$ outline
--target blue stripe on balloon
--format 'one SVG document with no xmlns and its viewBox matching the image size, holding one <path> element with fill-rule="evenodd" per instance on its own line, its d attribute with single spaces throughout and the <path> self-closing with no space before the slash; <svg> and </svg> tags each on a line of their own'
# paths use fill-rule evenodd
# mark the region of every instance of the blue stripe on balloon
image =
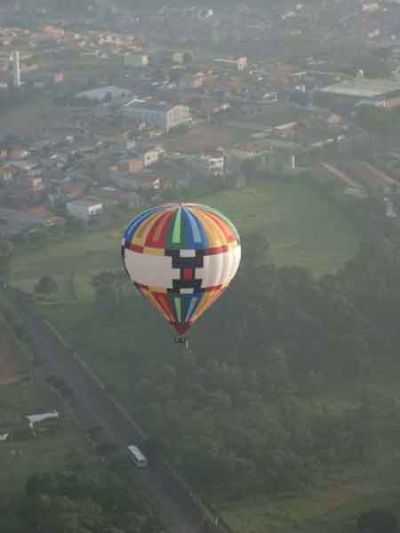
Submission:
<svg viewBox="0 0 400 533">
<path fill-rule="evenodd" d="M 193 246 L 194 249 L 204 249 L 208 248 L 208 238 L 201 222 L 190 210 L 191 209 L 184 208 L 184 211 L 187 216 L 192 234 Z"/>
<path fill-rule="evenodd" d="M 194 296 L 196 297 L 191 297 L 191 299 L 189 307 L 186 313 L 184 321 L 187 322 L 188 322 L 195 311 L 199 302 L 200 302 L 201 297 L 199 296 Z"/>
<path fill-rule="evenodd" d="M 153 214 L 162 210 L 162 208 L 158 207 L 153 207 L 143 212 L 131 220 L 125 233 L 124 236 L 127 245 L 132 242 L 134 234 L 140 225 Z"/>
<path fill-rule="evenodd" d="M 182 208 L 181 220 L 181 224 L 183 224 L 183 241 L 180 246 L 185 249 L 195 249 L 195 238 L 193 230 L 192 225 L 191 219 L 190 219 L 188 210 L 186 208 Z"/>
</svg>

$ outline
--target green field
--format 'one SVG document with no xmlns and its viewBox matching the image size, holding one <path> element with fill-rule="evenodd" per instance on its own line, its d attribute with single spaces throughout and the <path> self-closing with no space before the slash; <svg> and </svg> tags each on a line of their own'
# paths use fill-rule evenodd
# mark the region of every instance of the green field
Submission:
<svg viewBox="0 0 400 533">
<path fill-rule="evenodd" d="M 303 494 L 283 495 L 276 498 L 258 497 L 250 500 L 221 505 L 220 509 L 224 518 L 235 530 L 246 533 L 356 533 L 356 518 L 360 513 L 372 508 L 380 506 L 391 509 L 397 516 L 399 512 L 398 503 L 400 493 L 398 485 L 398 480 L 394 479 L 393 472 L 395 465 L 399 466 L 399 459 L 394 462 L 392 458 L 390 464 L 377 465 L 372 471 L 357 471 L 349 472 L 347 476 L 342 476 L 324 483 L 319 489 L 315 488 Z"/>
<path fill-rule="evenodd" d="M 234 221 L 243 237 L 244 245 L 246 235 L 255 232 L 263 234 L 270 245 L 273 262 L 280 266 L 285 265 L 296 265 L 307 268 L 317 274 L 333 272 L 358 251 L 358 236 L 350 221 L 328 199 L 322 198 L 314 188 L 312 183 L 307 183 L 302 179 L 298 182 L 272 182 L 239 191 L 228 191 L 219 193 L 211 197 L 206 197 L 201 200 L 219 209 Z"/>
<path fill-rule="evenodd" d="M 310 269 L 317 275 L 334 271 L 357 252 L 359 236 L 351 223 L 335 205 L 328 200 L 321 197 L 311 184 L 302 180 L 298 182 L 271 182 L 243 189 L 239 191 L 226 191 L 203 197 L 199 201 L 222 210 L 237 225 L 245 248 L 247 236 L 253 233 L 265 236 L 270 245 L 271 258 L 277 265 L 297 265 Z M 45 274 L 50 274 L 61 280 L 73 273 L 79 290 L 84 292 L 88 290 L 90 277 L 93 272 L 120 267 L 119 245 L 123 227 L 119 226 L 109 230 L 86 232 L 61 242 L 52 242 L 36 251 L 27 250 L 16 255 L 12 267 L 12 282 L 24 288 L 31 289 L 36 280 Z"/>
<path fill-rule="evenodd" d="M 28 347 L 13 330 L 11 323 L 5 320 L 3 313 L 18 319 L 18 311 L 1 293 L 0 305 L 0 434 L 9 433 L 9 438 L 5 441 L 0 441 L 0 498 L 11 497 L 22 491 L 28 477 L 34 473 L 55 470 L 79 457 L 84 458 L 86 454 L 85 449 L 86 443 L 72 416 L 62 408 L 61 400 L 50 388 L 35 377 L 31 353 Z M 35 437 L 25 431 L 27 427 L 26 415 L 52 410 L 58 409 L 61 415 L 60 423 L 51 431 L 37 432 Z"/>
<path fill-rule="evenodd" d="M 74 421 L 67 413 L 62 413 L 62 419 L 59 427 L 52 433 L 43 433 L 34 438 L 23 440 L 1 442 L 0 467 L 0 496 L 11 496 L 23 490 L 27 478 L 34 473 L 50 471 L 56 471 L 72 461 L 84 458 L 85 442 Z M 25 382 L 17 384 L 0 386 L 0 425 L 5 428 L 11 422 L 19 424 L 23 423 L 25 415 L 37 412 L 59 408 L 57 400 L 47 387 L 41 387 L 35 384 Z"/>
</svg>

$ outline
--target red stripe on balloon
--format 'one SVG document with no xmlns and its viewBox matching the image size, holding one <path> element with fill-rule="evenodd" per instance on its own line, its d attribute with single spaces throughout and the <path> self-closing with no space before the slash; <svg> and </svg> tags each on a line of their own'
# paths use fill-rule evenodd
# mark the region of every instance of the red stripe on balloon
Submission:
<svg viewBox="0 0 400 533">
<path fill-rule="evenodd" d="M 204 255 L 215 255 L 221 253 L 227 252 L 229 249 L 230 248 L 226 245 L 220 245 L 222 246 L 208 248 L 203 251 Z"/>
<path fill-rule="evenodd" d="M 128 247 L 129 250 L 139 253 L 143 253 L 145 247 L 134 244 L 130 244 Z"/>
<path fill-rule="evenodd" d="M 175 314 L 171 303 L 167 294 L 152 292 L 153 297 L 155 298 L 160 305 L 164 311 L 169 321 L 170 320 L 175 321 Z"/>
<path fill-rule="evenodd" d="M 150 229 L 146 238 L 145 245 L 149 247 L 164 248 L 166 247 L 166 237 L 172 220 L 174 216 L 174 211 L 170 211 L 163 214 L 155 221 Z"/>
<path fill-rule="evenodd" d="M 182 323 L 174 322 L 172 320 L 171 324 L 176 330 L 180 335 L 182 335 L 186 333 L 190 328 L 192 324 L 191 323 L 191 322 Z"/>
</svg>

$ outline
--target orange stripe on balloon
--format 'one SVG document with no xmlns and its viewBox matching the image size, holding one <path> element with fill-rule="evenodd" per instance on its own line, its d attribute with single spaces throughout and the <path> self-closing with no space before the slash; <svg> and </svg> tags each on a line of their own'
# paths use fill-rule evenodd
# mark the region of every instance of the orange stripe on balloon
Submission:
<svg viewBox="0 0 400 533">
<path fill-rule="evenodd" d="M 224 234 L 221 230 L 215 223 L 215 222 L 212 218 L 207 216 L 207 213 L 203 210 L 196 208 L 191 209 L 198 219 L 203 227 L 207 237 L 208 243 L 208 247 L 211 248 L 222 246 L 228 243 L 227 242 Z"/>
<path fill-rule="evenodd" d="M 207 210 L 206 214 L 212 219 L 213 219 L 217 226 L 220 228 L 224 235 L 227 242 L 237 241 L 236 237 L 227 223 L 220 218 L 214 213 Z"/>
<path fill-rule="evenodd" d="M 151 292 L 147 289 L 139 288 L 141 289 L 139 289 L 142 295 L 151 303 L 153 307 L 159 311 L 168 321 L 169 319 L 168 315 L 167 317 L 163 308 Z"/>
<path fill-rule="evenodd" d="M 144 247 L 144 244 L 148 234 L 156 220 L 163 216 L 163 213 L 157 212 L 144 221 L 142 223 L 137 230 L 134 235 L 133 239 L 132 244 Z"/>
</svg>

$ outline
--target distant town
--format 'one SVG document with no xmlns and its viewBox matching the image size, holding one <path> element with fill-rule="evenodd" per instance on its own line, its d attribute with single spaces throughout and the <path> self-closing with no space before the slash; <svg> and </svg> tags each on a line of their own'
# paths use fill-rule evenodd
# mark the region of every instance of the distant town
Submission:
<svg viewBox="0 0 400 533">
<path fill-rule="evenodd" d="M 0 236 L 15 239 L 41 227 L 63 226 L 70 218 L 87 223 L 112 213 L 119 205 L 135 208 L 175 196 L 180 192 L 216 181 L 227 187 L 241 188 L 252 171 L 277 175 L 316 171 L 343 184 L 344 193 L 363 199 L 371 195 L 384 200 L 388 217 L 397 218 L 397 191 L 400 180 L 400 155 L 383 134 L 373 130 L 374 110 L 384 110 L 386 118 L 400 107 L 400 28 L 397 22 L 400 4 L 387 0 L 378 2 L 291 3 L 265 11 L 242 4 L 233 9 L 197 7 L 128 11 L 118 6 L 85 5 L 82 13 L 56 14 L 43 1 L 43 6 L 8 5 L 0 9 L 0 105 L 3 115 L 0 127 Z"/>
</svg>

